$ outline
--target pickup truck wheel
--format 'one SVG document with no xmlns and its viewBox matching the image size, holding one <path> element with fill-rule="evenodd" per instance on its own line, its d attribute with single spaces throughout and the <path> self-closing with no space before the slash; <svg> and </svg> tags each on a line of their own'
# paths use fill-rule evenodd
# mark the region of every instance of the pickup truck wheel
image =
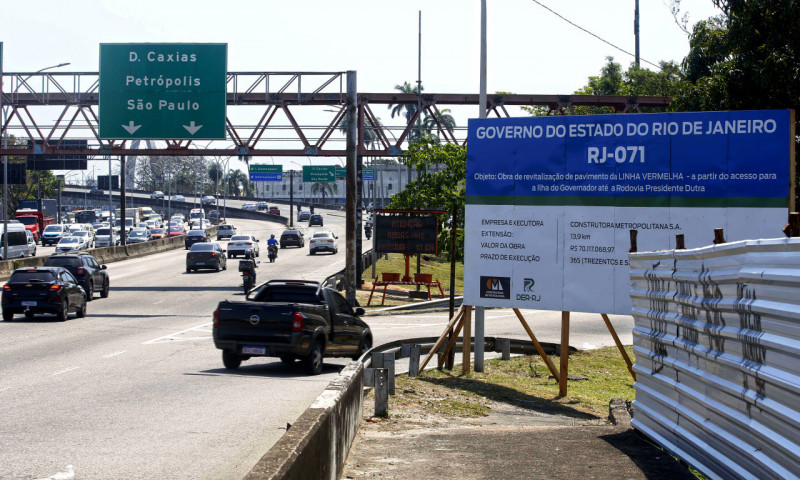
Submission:
<svg viewBox="0 0 800 480">
<path fill-rule="evenodd" d="M 370 337 L 360 340 L 358 350 L 356 354 L 352 358 L 353 360 L 357 360 L 361 358 L 364 354 L 372 348 L 372 341 Z"/>
<path fill-rule="evenodd" d="M 304 363 L 307 370 L 309 374 L 314 375 L 318 375 L 322 372 L 323 362 L 323 354 L 321 342 L 317 341 L 313 345 L 310 354 L 304 359 Z"/>
<path fill-rule="evenodd" d="M 296 359 L 294 355 L 290 354 L 279 355 L 281 362 L 287 365 L 291 365 L 294 364 L 295 360 Z"/>
<path fill-rule="evenodd" d="M 238 369 L 242 362 L 242 358 L 238 355 L 227 350 L 223 350 L 222 354 L 223 362 L 225 368 L 233 370 Z"/>
</svg>

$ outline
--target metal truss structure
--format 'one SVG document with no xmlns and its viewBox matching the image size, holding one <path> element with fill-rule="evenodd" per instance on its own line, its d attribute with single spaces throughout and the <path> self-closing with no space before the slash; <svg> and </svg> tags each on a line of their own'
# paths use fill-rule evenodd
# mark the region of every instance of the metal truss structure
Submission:
<svg viewBox="0 0 800 480">
<path fill-rule="evenodd" d="M 0 131 L 0 138 L 7 132 L 18 139 L 17 145 L 0 148 L 0 155 L 48 154 L 101 156 L 118 155 L 270 156 L 345 157 L 346 99 L 346 72 L 227 72 L 226 141 L 199 142 L 184 140 L 154 142 L 144 149 L 135 148 L 131 140 L 101 140 L 98 135 L 99 72 L 3 73 L 2 106 L 9 111 Z M 427 128 L 443 141 L 466 144 L 466 127 L 450 128 L 441 120 L 450 109 L 478 105 L 478 94 L 408 94 L 396 93 L 357 93 L 358 156 L 396 156 L 404 151 L 419 125 L 420 116 L 429 118 Z M 621 96 L 496 94 L 488 96 L 487 113 L 501 117 L 510 117 L 509 107 L 540 107 L 552 114 L 571 112 L 577 106 L 608 107 L 615 112 L 640 112 L 642 108 L 662 108 L 670 105 L 670 97 L 627 97 Z M 398 115 L 393 124 L 384 124 L 376 113 L 376 107 L 392 108 L 398 105 L 405 115 Z M 88 139 L 88 148 L 70 150 L 59 147 L 63 139 Z"/>
</svg>

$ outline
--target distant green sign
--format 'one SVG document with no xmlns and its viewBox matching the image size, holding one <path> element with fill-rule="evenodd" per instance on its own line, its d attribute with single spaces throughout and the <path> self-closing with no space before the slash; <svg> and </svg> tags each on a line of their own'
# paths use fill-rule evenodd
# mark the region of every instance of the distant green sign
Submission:
<svg viewBox="0 0 800 480">
<path fill-rule="evenodd" d="M 99 138 L 104 139 L 225 139 L 227 55 L 227 44 L 194 44 L 180 43 L 162 44 L 141 43 L 137 44 L 100 44 L 99 96 Z"/>
<path fill-rule="evenodd" d="M 362 181 L 374 181 L 374 169 L 372 168 L 363 168 L 362 171 Z"/>
<path fill-rule="evenodd" d="M 345 167 L 337 167 L 339 166 L 335 167 L 335 175 L 336 179 L 345 179 L 347 170 Z"/>
<path fill-rule="evenodd" d="M 327 165 L 325 166 L 303 166 L 303 182 L 336 182 L 335 166 L 331 165 Z"/>
<path fill-rule="evenodd" d="M 282 165 L 272 165 L 254 164 L 250 164 L 249 167 L 249 173 L 282 173 Z"/>
<path fill-rule="evenodd" d="M 250 181 L 282 181 L 282 165 L 271 165 L 251 164 L 249 167 L 249 177 Z"/>
</svg>

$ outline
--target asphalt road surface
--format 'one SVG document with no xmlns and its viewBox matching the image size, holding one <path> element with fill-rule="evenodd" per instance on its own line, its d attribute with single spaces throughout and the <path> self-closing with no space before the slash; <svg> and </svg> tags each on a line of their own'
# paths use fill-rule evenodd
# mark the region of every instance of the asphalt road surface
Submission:
<svg viewBox="0 0 800 480">
<path fill-rule="evenodd" d="M 14 322 L 0 322 L 0 401 L 4 407 L 0 422 L 0 479 L 44 479 L 73 465 L 76 479 L 241 479 L 337 374 L 349 359 L 327 359 L 322 376 L 308 377 L 300 367 L 285 367 L 278 359 L 259 358 L 246 361 L 238 371 L 226 371 L 211 338 L 211 314 L 220 299 L 243 299 L 237 259 L 230 259 L 227 271 L 185 274 L 185 250 L 176 250 L 107 265 L 111 278 L 111 296 L 88 303 L 88 317 L 60 323 L 45 315 L 29 321 L 18 315 Z M 327 214 L 325 227 L 340 235 L 339 254 L 309 256 L 307 247 L 282 249 L 274 265 L 263 254 L 258 271 L 259 282 L 274 278 L 302 278 L 319 281 L 345 267 L 344 218 Z M 405 314 L 364 318 L 373 328 L 375 345 L 408 337 L 439 336 L 448 321 L 446 313 L 419 315 Z M 612 343 L 599 315 L 575 314 L 572 319 L 572 345 L 582 348 Z M 525 332 L 509 310 L 487 310 L 486 334 L 525 338 Z M 559 341 L 560 313 L 527 311 L 525 315 L 541 341 Z M 269 233 L 279 234 L 284 227 L 266 222 L 235 220 L 240 233 L 255 233 L 264 252 Z M 626 343 L 630 343 L 630 317 L 613 317 Z"/>
</svg>

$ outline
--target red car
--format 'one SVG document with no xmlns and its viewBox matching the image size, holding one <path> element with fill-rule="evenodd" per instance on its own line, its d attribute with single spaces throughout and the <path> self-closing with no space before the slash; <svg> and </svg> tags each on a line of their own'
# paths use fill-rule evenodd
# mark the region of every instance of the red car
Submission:
<svg viewBox="0 0 800 480">
<path fill-rule="evenodd" d="M 269 214 L 280 215 L 280 211 L 279 207 L 275 206 L 270 206 L 268 212 Z"/>
<path fill-rule="evenodd" d="M 181 226 L 170 226 L 169 229 L 168 233 L 169 237 L 172 237 L 186 234 L 186 232 L 185 227 Z"/>
</svg>

